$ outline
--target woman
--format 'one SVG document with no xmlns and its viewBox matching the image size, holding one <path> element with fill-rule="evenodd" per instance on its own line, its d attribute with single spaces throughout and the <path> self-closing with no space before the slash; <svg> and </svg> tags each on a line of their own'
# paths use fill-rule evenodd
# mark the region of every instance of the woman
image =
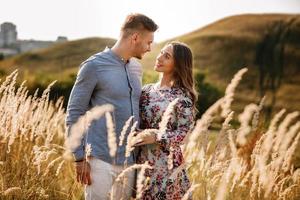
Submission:
<svg viewBox="0 0 300 200">
<path fill-rule="evenodd" d="M 149 129 L 147 135 L 142 132 L 137 135 L 137 146 L 141 146 L 141 152 L 138 158 L 138 163 L 143 163 L 147 161 L 153 168 L 146 171 L 146 176 L 151 178 L 146 188 L 143 189 L 142 199 L 165 199 L 174 200 L 182 198 L 190 186 L 187 174 L 184 168 L 176 174 L 175 178 L 170 177 L 173 172 L 183 163 L 183 158 L 180 146 L 189 130 L 193 127 L 194 123 L 195 109 L 195 103 L 197 99 L 197 95 L 194 88 L 194 83 L 192 69 L 192 53 L 189 47 L 183 43 L 175 42 L 171 42 L 162 49 L 156 60 L 155 71 L 162 73 L 162 77 L 158 83 L 145 85 L 143 88 L 140 100 L 141 129 Z M 163 114 L 169 104 L 176 99 L 177 100 L 165 129 L 160 129 L 159 125 L 162 119 Z"/>
</svg>

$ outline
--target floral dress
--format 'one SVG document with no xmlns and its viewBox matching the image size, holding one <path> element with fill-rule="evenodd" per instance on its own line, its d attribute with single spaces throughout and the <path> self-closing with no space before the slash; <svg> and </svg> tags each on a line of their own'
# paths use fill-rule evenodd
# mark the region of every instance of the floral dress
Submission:
<svg viewBox="0 0 300 200">
<path fill-rule="evenodd" d="M 184 168 L 177 173 L 175 177 L 171 176 L 174 171 L 184 162 L 180 145 L 181 145 L 186 135 L 193 126 L 194 124 L 194 119 L 192 101 L 190 97 L 182 89 L 173 87 L 169 88 L 160 88 L 158 83 L 154 84 L 150 84 L 143 87 L 140 102 L 141 129 L 158 129 L 164 112 L 171 102 L 178 98 L 168 122 L 165 130 L 161 133 L 161 137 L 157 139 L 157 143 L 142 146 L 138 159 L 138 163 L 143 163 L 147 161 L 154 168 L 146 170 L 145 176 L 151 178 L 143 190 L 142 199 L 152 200 L 163 200 L 161 199 L 174 200 L 181 199 L 189 188 L 190 184 L 186 172 Z"/>
</svg>

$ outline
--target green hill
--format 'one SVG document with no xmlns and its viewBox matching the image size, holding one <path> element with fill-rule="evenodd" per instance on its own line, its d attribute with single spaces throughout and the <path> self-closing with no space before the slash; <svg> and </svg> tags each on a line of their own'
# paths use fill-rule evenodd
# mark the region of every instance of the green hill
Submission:
<svg viewBox="0 0 300 200">
<path fill-rule="evenodd" d="M 57 80 L 57 83 L 53 86 L 50 94 L 50 98 L 55 100 L 61 96 L 64 96 L 64 105 L 66 106 L 80 64 L 89 57 L 94 54 L 105 49 L 106 46 L 111 46 L 115 43 L 115 39 L 105 38 L 88 38 L 86 39 L 76 40 L 58 44 L 46 49 L 25 53 L 0 61 L 0 73 L 3 77 L 18 68 L 19 72 L 19 76 L 18 80 L 21 81 L 26 80 L 26 84 L 31 94 L 33 94 L 38 87 L 39 89 L 39 95 L 52 81 Z"/>
<path fill-rule="evenodd" d="M 153 67 L 156 57 L 159 51 L 168 41 L 177 40 L 187 43 L 193 51 L 194 55 L 194 66 L 197 72 L 205 75 L 205 81 L 223 92 L 232 77 L 240 68 L 248 67 L 249 71 L 244 77 L 236 93 L 236 100 L 234 105 L 237 110 L 241 110 L 245 104 L 252 102 L 257 102 L 260 98 L 260 93 L 262 86 L 266 87 L 268 97 L 272 97 L 272 85 L 276 98 L 275 107 L 280 108 L 284 107 L 290 110 L 300 110 L 300 15 L 276 14 L 262 14 L 260 15 L 249 14 L 229 17 L 225 18 L 200 29 L 194 31 L 158 44 L 155 44 L 152 51 L 146 55 L 142 61 L 145 71 L 144 82 L 154 81 L 157 76 L 154 76 Z M 61 87 L 65 88 L 65 92 L 61 93 L 67 97 L 80 63 L 93 54 L 104 49 L 107 46 L 112 46 L 116 40 L 104 38 L 90 38 L 58 44 L 50 48 L 39 51 L 30 52 L 6 59 L 0 62 L 0 72 L 7 74 L 18 67 L 22 76 L 32 85 L 40 87 L 50 83 L 53 80 L 60 80 L 57 84 L 60 87 L 61 82 L 67 82 L 68 84 Z M 260 87 L 259 79 L 263 80 Z M 269 103 L 273 98 L 268 98 Z M 278 90 L 275 89 L 279 86 Z"/>
<path fill-rule="evenodd" d="M 259 85 L 260 69 L 266 71 L 274 77 L 280 76 L 281 84 L 275 95 L 276 99 L 275 108 L 283 107 L 292 110 L 300 110 L 300 15 L 273 14 L 253 15 L 251 14 L 228 17 L 202 28 L 159 44 L 154 47 L 152 52 L 147 55 L 143 61 L 143 64 L 148 71 L 152 71 L 155 58 L 158 53 L 160 48 L 169 41 L 176 40 L 187 43 L 192 49 L 194 56 L 194 66 L 196 70 L 204 74 L 207 82 L 223 90 L 235 73 L 241 68 L 246 67 L 249 69 L 237 90 L 236 99 L 239 103 L 233 104 L 238 111 L 247 103 L 256 102 L 260 99 L 260 89 Z M 272 101 L 271 88 L 267 92 L 267 104 Z M 263 76 L 265 85 L 272 81 L 267 75 Z"/>
<path fill-rule="evenodd" d="M 101 51 L 107 46 L 111 46 L 115 43 L 115 39 L 105 38 L 90 38 L 86 39 L 83 39 L 62 43 L 57 44 L 49 48 L 41 50 L 30 52 L 25 53 L 6 59 L 0 62 L 0 68 L 2 71 L 2 73 L 8 74 L 12 71 L 18 68 L 22 76 L 31 83 L 32 81 L 36 81 L 38 77 L 40 82 L 47 84 L 51 81 L 56 79 L 60 81 L 64 81 L 67 77 L 65 77 L 69 75 L 73 77 L 77 73 L 80 63 L 82 62 L 90 56 L 97 52 Z M 47 80 L 40 80 L 44 78 Z"/>
</svg>

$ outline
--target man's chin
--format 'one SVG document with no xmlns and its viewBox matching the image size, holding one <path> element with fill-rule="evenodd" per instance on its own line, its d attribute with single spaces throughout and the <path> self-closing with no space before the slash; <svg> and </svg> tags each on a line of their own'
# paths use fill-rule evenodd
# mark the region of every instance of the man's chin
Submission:
<svg viewBox="0 0 300 200">
<path fill-rule="evenodd" d="M 141 55 L 135 55 L 137 56 L 133 56 L 138 59 L 142 59 L 143 56 Z"/>
<path fill-rule="evenodd" d="M 134 57 L 138 59 L 142 59 L 143 57 L 146 53 L 146 52 L 142 53 L 141 53 L 134 56 Z"/>
</svg>

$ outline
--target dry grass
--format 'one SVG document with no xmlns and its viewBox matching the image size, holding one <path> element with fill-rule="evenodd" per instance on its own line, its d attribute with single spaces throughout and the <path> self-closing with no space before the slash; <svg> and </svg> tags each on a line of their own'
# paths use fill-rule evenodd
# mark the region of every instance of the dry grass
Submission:
<svg viewBox="0 0 300 200">
<path fill-rule="evenodd" d="M 259 199 L 299 199 L 300 195 L 300 169 L 294 168 L 296 150 L 299 146 L 300 132 L 300 121 L 296 119 L 299 115 L 299 112 L 289 113 L 284 117 L 285 109 L 275 115 L 266 131 L 261 128 L 259 124 L 260 119 L 259 116 L 262 106 L 253 104 L 246 106 L 243 113 L 239 115 L 240 128 L 233 128 L 229 125 L 233 117 L 233 113 L 228 104 L 234 93 L 234 89 L 230 89 L 230 93 L 226 93 L 224 97 L 214 104 L 197 122 L 195 129 L 191 134 L 185 148 L 185 153 L 186 165 L 190 172 L 190 178 L 194 186 L 200 184 L 194 191 L 194 199 Z M 209 128 L 215 118 L 221 118 L 221 113 L 225 117 L 222 129 L 218 135 L 215 145 L 210 145 L 210 141 L 206 139 L 210 133 Z M 226 115 L 224 115 L 224 110 L 220 109 L 226 105 Z M 227 88 L 232 88 L 233 81 Z"/>
<path fill-rule="evenodd" d="M 211 106 L 197 123 L 193 131 L 189 134 L 183 147 L 185 158 L 185 163 L 182 167 L 188 168 L 192 186 L 184 198 L 188 198 L 189 193 L 193 193 L 193 198 L 198 200 L 209 199 L 300 199 L 300 169 L 295 168 L 295 160 L 298 154 L 300 135 L 299 112 L 288 113 L 284 110 L 275 115 L 266 130 L 262 126 L 260 118 L 263 102 L 259 105 L 251 104 L 245 107 L 243 112 L 238 117 L 241 126 L 233 128 L 230 124 L 234 116 L 231 106 L 233 95 L 241 77 L 246 70 L 238 72 L 229 86 L 224 97 Z M 62 99 L 55 103 L 49 102 L 50 85 L 41 98 L 27 95 L 27 90 L 24 83 L 20 88 L 15 88 L 17 72 L 13 72 L 0 86 L 0 150 L 0 199 L 82 199 L 82 189 L 75 181 L 74 171 L 72 163 L 63 156 L 67 149 L 63 146 L 66 140 L 64 123 L 65 113 L 62 107 Z M 108 106 L 101 108 L 94 108 L 78 121 L 82 124 L 82 135 L 90 119 L 94 120 L 98 117 L 106 116 L 110 120 L 109 112 L 113 109 Z M 117 147 L 113 124 L 109 123 L 111 135 L 110 144 L 114 152 Z M 222 128 L 216 133 L 210 130 L 211 123 L 215 121 L 222 121 Z M 139 180 L 139 192 L 147 181 L 141 172 Z M 130 138 L 127 137 L 128 153 L 133 149 L 130 143 Z M 126 122 L 125 129 L 131 128 L 131 133 L 135 129 Z M 143 165 L 134 165 L 134 168 L 143 168 Z M 122 134 L 122 141 L 127 138 Z M 77 135 L 75 140 L 81 137 Z"/>
<path fill-rule="evenodd" d="M 72 199 L 76 196 L 80 195 L 80 189 L 73 179 L 74 172 L 69 162 L 65 160 L 62 156 L 65 150 L 63 146 L 65 140 L 64 129 L 64 123 L 65 113 L 62 107 L 62 98 L 54 104 L 48 100 L 49 96 L 50 87 L 44 91 L 43 96 L 39 98 L 36 96 L 28 96 L 27 88 L 23 85 L 17 89 L 15 87 L 17 72 L 14 72 L 0 85 L 0 110 L 1 114 L 0 121 L 0 199 Z"/>
</svg>

